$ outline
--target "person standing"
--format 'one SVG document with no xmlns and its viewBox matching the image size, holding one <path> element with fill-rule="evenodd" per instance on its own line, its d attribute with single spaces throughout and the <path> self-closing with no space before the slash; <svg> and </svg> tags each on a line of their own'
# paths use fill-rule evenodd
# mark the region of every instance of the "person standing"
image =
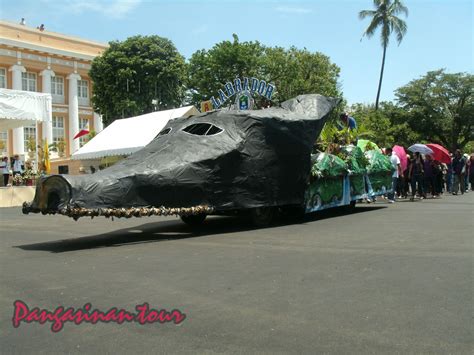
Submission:
<svg viewBox="0 0 474 355">
<path fill-rule="evenodd" d="M 474 191 L 474 152 L 470 157 L 468 166 L 469 168 L 468 173 L 469 171 L 469 182 L 471 186 L 471 191 Z"/>
<path fill-rule="evenodd" d="M 407 155 L 407 165 L 406 169 L 403 173 L 403 192 L 402 194 L 403 198 L 408 198 L 408 197 L 410 190 L 410 173 L 412 160 L 410 155 L 408 153 Z"/>
<path fill-rule="evenodd" d="M 465 165 L 464 172 L 465 170 L 464 177 L 464 190 L 467 194 L 469 191 L 469 155 L 465 153 L 464 156 Z"/>
<path fill-rule="evenodd" d="M 410 166 L 410 172 L 409 174 L 411 182 L 412 196 L 410 201 L 414 201 L 414 198 L 418 189 L 418 191 L 421 200 L 425 197 L 423 186 L 423 160 L 420 153 L 416 152 Z"/>
<path fill-rule="evenodd" d="M 401 176 L 401 163 L 399 157 L 392 150 L 392 148 L 386 148 L 386 152 L 387 156 L 390 156 L 390 160 L 392 165 L 393 174 L 392 172 L 392 188 L 390 193 L 388 193 L 388 202 L 390 203 L 394 203 L 395 201 L 395 196 L 398 185 L 398 181 L 400 176 Z"/>
<path fill-rule="evenodd" d="M 347 114 L 349 113 L 343 113 L 340 115 L 340 119 L 343 123 L 345 127 L 350 129 L 351 130 L 357 129 L 357 124 L 355 118 L 352 117 Z"/>
<path fill-rule="evenodd" d="M 13 161 L 12 160 L 12 165 L 13 175 L 12 173 L 13 178 L 17 175 L 22 175 L 23 173 L 23 162 L 20 158 L 19 155 L 15 155 Z"/>
<path fill-rule="evenodd" d="M 459 190 L 461 190 L 461 194 L 464 194 L 465 190 L 464 182 L 465 168 L 465 161 L 459 149 L 455 150 L 455 155 L 452 162 L 452 165 L 454 181 L 452 191 L 452 195 L 457 195 Z"/>
<path fill-rule="evenodd" d="M 433 166 L 433 161 L 431 156 L 430 155 L 426 155 L 423 165 L 424 177 L 423 179 L 424 183 L 424 193 L 430 192 L 432 197 L 432 199 L 435 195 L 434 177 Z"/>
<path fill-rule="evenodd" d="M 0 163 L 0 173 L 2 174 L 3 178 L 3 186 L 7 187 L 9 180 L 9 172 L 8 157 L 3 157 L 2 161 Z"/>
<path fill-rule="evenodd" d="M 433 164 L 434 187 L 435 195 L 436 197 L 440 197 L 443 191 L 443 168 L 442 163 L 434 159 Z"/>
<path fill-rule="evenodd" d="M 451 158 L 450 162 L 447 165 L 446 163 L 447 168 L 446 173 L 446 190 L 448 193 L 452 193 L 453 183 L 453 173 L 452 164 L 453 156 L 454 155 L 450 154 Z"/>
</svg>

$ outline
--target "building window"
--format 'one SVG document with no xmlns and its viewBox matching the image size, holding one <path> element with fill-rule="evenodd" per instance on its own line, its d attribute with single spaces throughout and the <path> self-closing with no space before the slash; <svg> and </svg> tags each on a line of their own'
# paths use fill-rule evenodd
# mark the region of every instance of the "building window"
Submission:
<svg viewBox="0 0 474 355">
<path fill-rule="evenodd" d="M 59 76 L 53 76 L 55 77 L 51 77 L 51 94 L 54 95 L 60 96 L 64 96 L 64 78 Z"/>
<path fill-rule="evenodd" d="M 52 143 L 58 144 L 62 139 L 63 141 L 65 137 L 64 122 L 64 118 L 60 116 L 53 116 L 52 119 Z"/>
<path fill-rule="evenodd" d="M 8 137 L 7 132 L 5 131 L 1 132 L 0 133 L 0 155 L 2 155 L 7 151 Z"/>
<path fill-rule="evenodd" d="M 24 127 L 24 144 L 25 150 L 26 152 L 31 151 L 36 151 L 36 126 L 35 125 L 31 126 Z"/>
<path fill-rule="evenodd" d="M 7 84 L 6 69 L 4 68 L 0 68 L 0 88 L 7 88 Z"/>
<path fill-rule="evenodd" d="M 64 78 L 60 76 L 53 76 L 55 77 L 51 77 L 51 88 L 52 102 L 55 104 L 64 104 Z"/>
<path fill-rule="evenodd" d="M 86 80 L 78 80 L 78 97 L 81 98 L 86 99 L 89 97 L 88 92 L 88 81 Z"/>
<path fill-rule="evenodd" d="M 22 90 L 27 91 L 37 91 L 36 88 L 37 78 L 36 73 L 26 72 L 27 73 L 22 73 Z"/>
<path fill-rule="evenodd" d="M 88 81 L 86 80 L 78 80 L 78 102 L 80 106 L 89 106 L 89 92 Z"/>
<path fill-rule="evenodd" d="M 87 118 L 79 118 L 79 131 L 83 130 L 81 129 L 89 130 L 89 119 Z M 86 135 L 79 138 L 79 144 L 81 148 L 89 139 L 89 137 L 90 136 Z"/>
</svg>

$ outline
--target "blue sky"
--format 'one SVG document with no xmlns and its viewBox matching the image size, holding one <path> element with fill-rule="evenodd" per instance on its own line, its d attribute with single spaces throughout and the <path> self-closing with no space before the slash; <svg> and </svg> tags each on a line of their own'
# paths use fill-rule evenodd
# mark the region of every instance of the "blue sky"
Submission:
<svg viewBox="0 0 474 355">
<path fill-rule="evenodd" d="M 204 48 L 208 49 L 218 42 L 232 39 L 232 33 L 237 33 L 241 41 L 257 40 L 266 45 L 287 47 L 294 46 L 324 53 L 341 68 L 340 81 L 345 98 L 351 103 L 361 102 L 373 103 L 375 99 L 382 53 L 378 34 L 371 39 L 361 37 L 370 20 L 359 21 L 358 14 L 359 10 L 372 8 L 372 0 L 256 1 L 241 1 L 119 0 L 0 0 L 0 19 L 17 22 L 22 17 L 26 17 L 27 25 L 35 27 L 43 22 L 48 30 L 102 42 L 125 39 L 130 36 L 156 34 L 171 39 L 182 54 L 188 59 L 194 51 Z M 393 39 L 388 49 L 381 100 L 394 100 L 394 90 L 429 71 L 444 68 L 449 72 L 473 72 L 474 51 L 473 46 L 473 0 L 405 0 L 405 4 L 409 9 L 409 15 L 407 19 L 408 33 L 399 47 Z"/>
</svg>

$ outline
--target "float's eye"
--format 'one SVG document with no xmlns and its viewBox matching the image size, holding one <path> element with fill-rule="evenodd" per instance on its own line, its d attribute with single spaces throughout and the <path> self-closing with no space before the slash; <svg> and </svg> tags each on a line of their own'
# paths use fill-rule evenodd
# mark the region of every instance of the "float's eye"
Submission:
<svg viewBox="0 0 474 355">
<path fill-rule="evenodd" d="M 212 124 L 208 123 L 196 123 L 190 125 L 182 130 L 186 132 L 195 135 L 205 135 L 207 136 L 211 135 L 215 135 L 223 131 L 224 130 Z"/>
</svg>

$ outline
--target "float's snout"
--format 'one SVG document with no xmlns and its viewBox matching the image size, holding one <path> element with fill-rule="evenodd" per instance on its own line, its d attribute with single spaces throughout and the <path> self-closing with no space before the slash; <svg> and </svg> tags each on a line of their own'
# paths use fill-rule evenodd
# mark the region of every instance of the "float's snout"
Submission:
<svg viewBox="0 0 474 355">
<path fill-rule="evenodd" d="M 31 203 L 24 202 L 22 211 L 26 214 L 30 212 L 36 213 L 40 212 L 44 214 L 49 213 L 54 213 L 59 211 L 67 206 L 71 198 L 71 186 L 62 176 L 54 175 L 41 179 L 38 183 L 34 199 Z"/>
</svg>

